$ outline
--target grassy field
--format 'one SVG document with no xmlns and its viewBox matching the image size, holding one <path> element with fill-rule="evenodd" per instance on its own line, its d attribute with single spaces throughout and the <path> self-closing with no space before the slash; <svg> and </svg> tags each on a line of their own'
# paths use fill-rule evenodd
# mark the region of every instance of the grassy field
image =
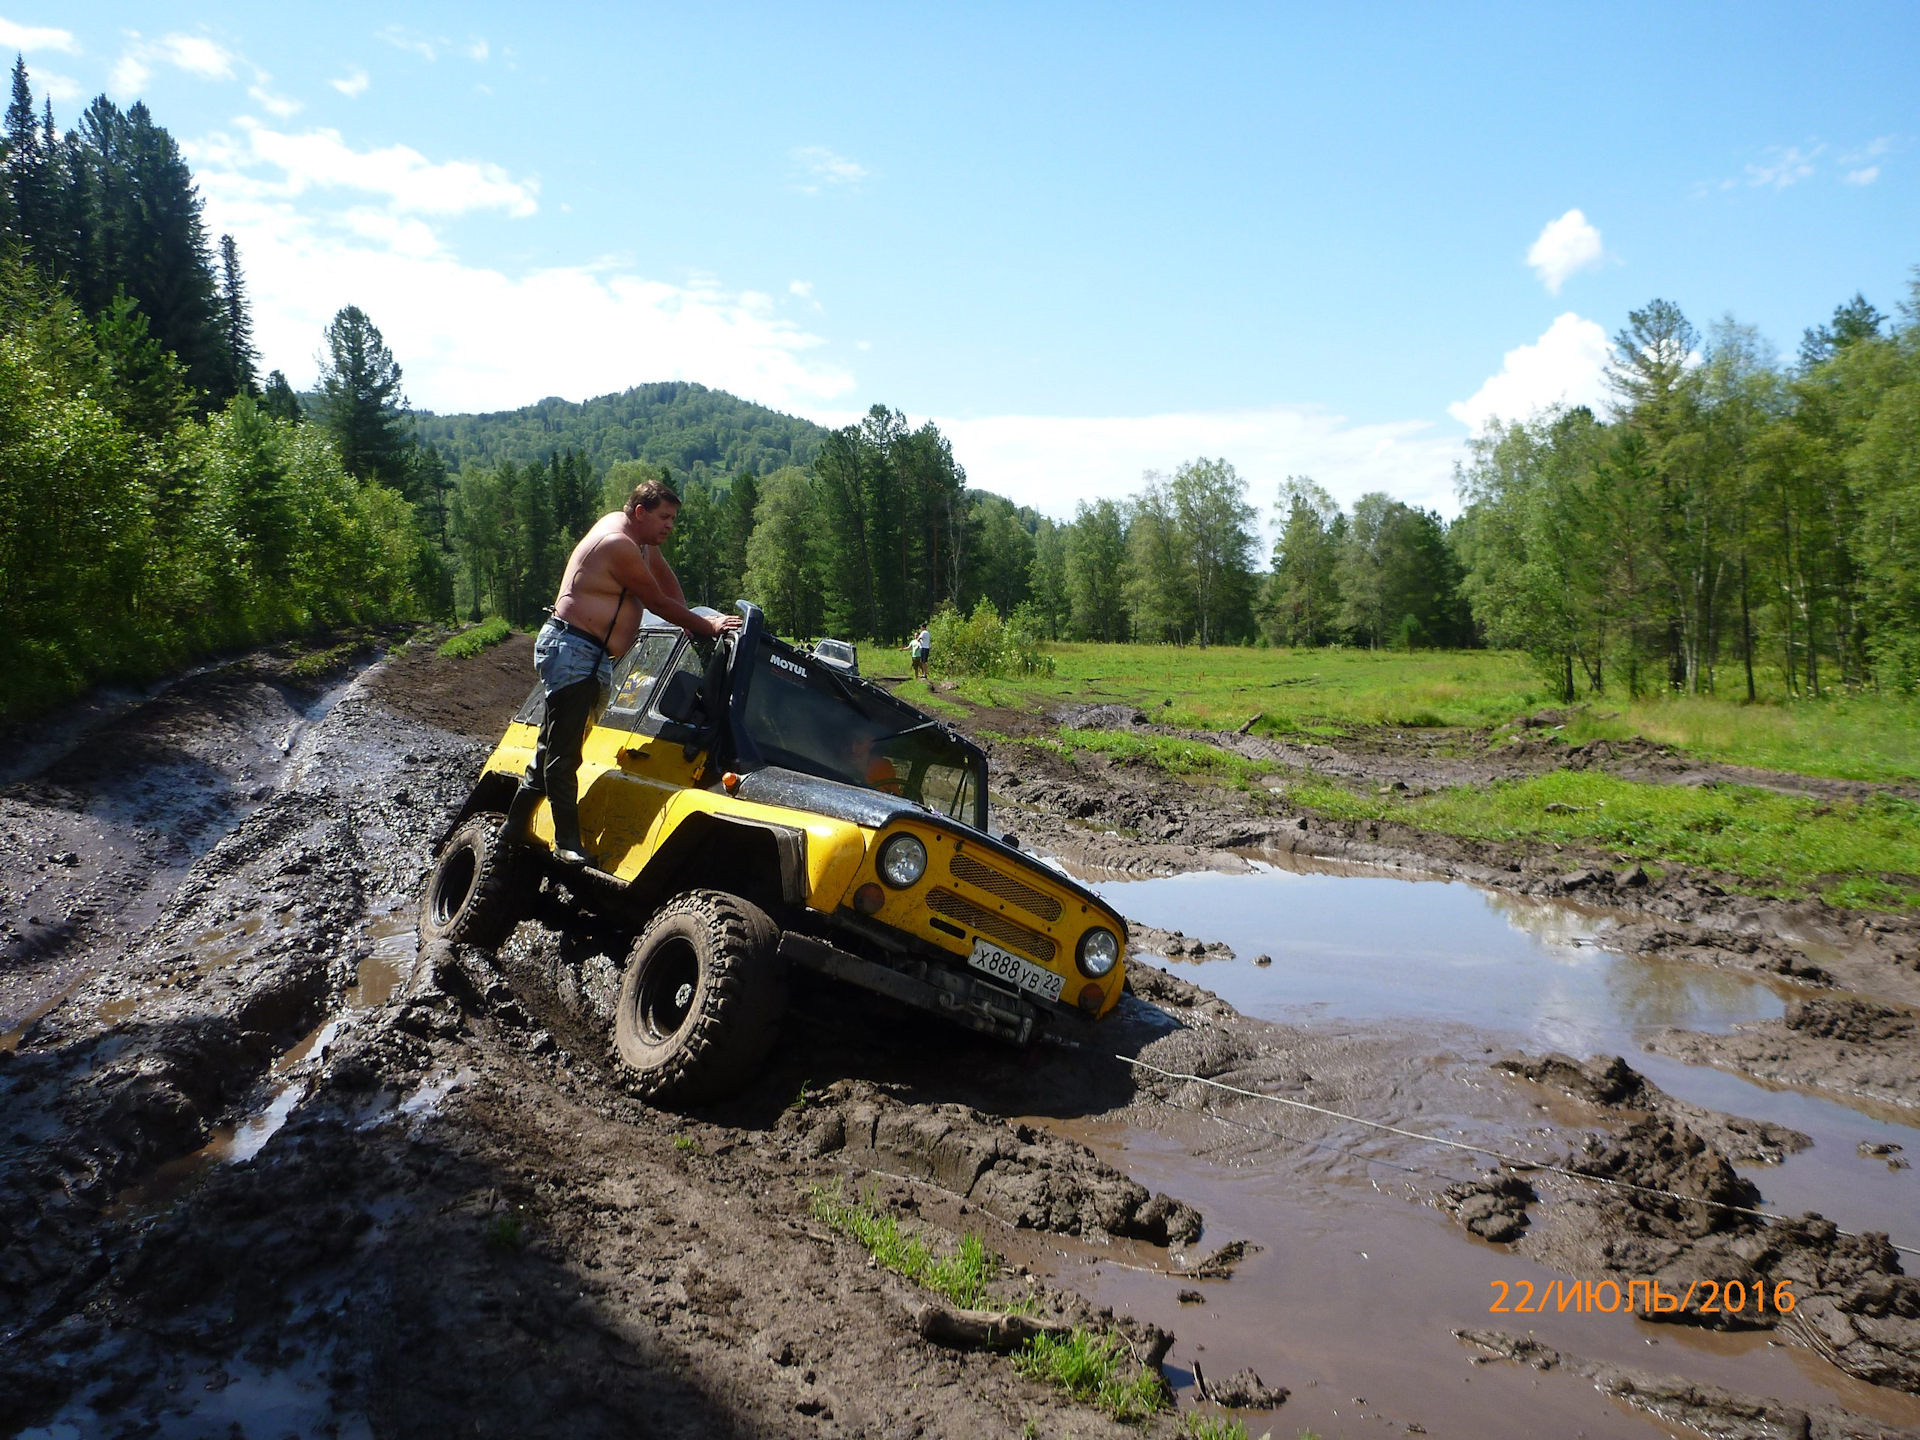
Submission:
<svg viewBox="0 0 1920 1440">
<path fill-rule="evenodd" d="M 1721 873 L 1753 893 L 1790 896 L 1818 893 L 1837 905 L 1899 908 L 1920 903 L 1920 805 L 1894 796 L 1824 802 L 1736 784 L 1703 788 L 1630 782 L 1604 773 L 1560 771 L 1517 782 L 1463 787 L 1418 797 L 1379 793 L 1247 760 L 1211 744 L 1127 731 L 1064 728 L 1024 743 L 1063 752 L 1094 751 L 1141 761 L 1198 783 L 1268 791 L 1288 806 L 1339 819 L 1389 819 L 1462 838 L 1573 845 L 1644 863 L 1682 863 Z M 939 694 L 909 680 L 899 693 L 933 712 L 964 719 L 967 702 L 1046 714 L 1082 702 L 1135 706 L 1161 725 L 1232 730 L 1254 719 L 1254 733 L 1334 738 L 1358 732 L 1464 727 L 1488 732 L 1551 704 L 1525 657 L 1495 652 L 1372 653 L 1062 644 L 1051 648 L 1056 674 L 1037 680 L 963 679 Z M 1568 709 L 1560 727 L 1532 730 L 1567 742 L 1643 737 L 1693 757 L 1816 776 L 1888 782 L 1920 780 L 1920 700 L 1867 694 L 1794 701 L 1778 694 L 1754 705 L 1707 697 L 1585 702 Z M 867 672 L 902 680 L 910 672 L 904 653 L 868 647 L 861 654 Z M 1476 749 L 1498 736 L 1460 737 L 1463 749 Z"/>
<path fill-rule="evenodd" d="M 974 703 L 1048 712 L 1073 703 L 1131 704 L 1161 724 L 1204 729 L 1235 729 L 1257 715 L 1254 733 L 1334 737 L 1364 728 L 1494 727 L 1553 705 L 1526 658 L 1503 651 L 1380 653 L 1349 649 L 1301 650 L 1062 644 L 1050 647 L 1057 673 L 1035 680 L 961 679 L 954 695 Z M 1560 735 L 1569 743 L 1640 736 L 1696 757 L 1818 776 L 1875 781 L 1920 780 L 1920 701 L 1903 697 L 1844 695 L 1814 700 L 1788 698 L 1776 691 L 1756 705 L 1718 698 L 1597 699 L 1572 706 Z M 901 680 L 911 673 L 903 651 L 868 646 L 861 650 L 867 672 Z M 910 683 L 901 694 L 938 712 L 924 684 Z"/>
</svg>

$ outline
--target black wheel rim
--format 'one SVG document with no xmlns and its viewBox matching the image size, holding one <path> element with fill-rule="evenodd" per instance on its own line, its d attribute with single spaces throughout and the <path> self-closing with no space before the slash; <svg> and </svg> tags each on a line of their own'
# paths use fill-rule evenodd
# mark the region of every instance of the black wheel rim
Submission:
<svg viewBox="0 0 1920 1440">
<path fill-rule="evenodd" d="M 471 846 L 463 843 L 446 856 L 438 870 L 434 888 L 432 914 L 436 924 L 443 927 L 451 923 L 465 905 L 471 893 L 478 870 L 477 858 Z"/>
<path fill-rule="evenodd" d="M 648 1044 L 662 1044 L 680 1031 L 690 1015 L 699 980 L 698 958 L 691 944 L 676 937 L 664 941 L 648 960 L 641 975 L 636 1000 L 636 1029 Z"/>
</svg>

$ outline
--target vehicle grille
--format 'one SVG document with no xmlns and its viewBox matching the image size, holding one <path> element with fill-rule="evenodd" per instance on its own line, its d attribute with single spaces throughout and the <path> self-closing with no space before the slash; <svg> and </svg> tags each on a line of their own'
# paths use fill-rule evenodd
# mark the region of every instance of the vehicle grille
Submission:
<svg viewBox="0 0 1920 1440">
<path fill-rule="evenodd" d="M 926 903 L 931 910 L 971 927 L 987 937 L 1042 962 L 1053 960 L 1057 948 L 1052 940 L 1012 920 L 945 889 L 935 888 L 928 892 Z"/>
<path fill-rule="evenodd" d="M 1062 905 L 1057 899 L 1015 878 L 981 863 L 965 853 L 956 853 L 950 859 L 950 872 L 955 879 L 991 894 L 1049 923 L 1058 920 L 1062 912 Z"/>
</svg>

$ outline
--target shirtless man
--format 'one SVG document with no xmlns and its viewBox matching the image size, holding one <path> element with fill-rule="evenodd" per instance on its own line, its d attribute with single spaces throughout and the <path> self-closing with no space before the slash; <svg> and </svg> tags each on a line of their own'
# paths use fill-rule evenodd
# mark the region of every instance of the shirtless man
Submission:
<svg viewBox="0 0 1920 1440">
<path fill-rule="evenodd" d="M 688 609 L 682 588 L 658 547 L 672 534 L 681 500 L 665 482 L 653 479 L 635 487 L 622 510 L 602 516 L 581 539 L 570 556 L 551 615 L 535 640 L 535 666 L 545 690 L 545 709 L 535 759 L 510 812 L 506 831 L 518 837 L 543 794 L 552 806 L 555 857 L 565 863 L 588 864 L 579 833 L 577 774 L 587 722 L 598 699 L 611 680 L 612 664 L 632 646 L 646 608 L 696 636 L 716 636 L 741 626 L 739 617 L 704 618 Z"/>
</svg>

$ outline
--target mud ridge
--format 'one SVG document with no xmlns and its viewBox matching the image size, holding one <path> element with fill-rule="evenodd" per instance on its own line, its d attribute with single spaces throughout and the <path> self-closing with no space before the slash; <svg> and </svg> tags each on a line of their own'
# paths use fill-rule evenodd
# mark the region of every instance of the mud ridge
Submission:
<svg viewBox="0 0 1920 1440">
<path fill-rule="evenodd" d="M 1915 1432 L 1887 1426 L 1831 1405 L 1804 1409 L 1772 1399 L 1741 1394 L 1713 1385 L 1564 1353 L 1531 1338 L 1497 1330 L 1461 1329 L 1455 1335 L 1486 1353 L 1475 1360 L 1504 1359 L 1542 1371 L 1562 1369 L 1591 1380 L 1599 1390 L 1660 1418 L 1722 1440 L 1911 1440 Z"/>
</svg>

